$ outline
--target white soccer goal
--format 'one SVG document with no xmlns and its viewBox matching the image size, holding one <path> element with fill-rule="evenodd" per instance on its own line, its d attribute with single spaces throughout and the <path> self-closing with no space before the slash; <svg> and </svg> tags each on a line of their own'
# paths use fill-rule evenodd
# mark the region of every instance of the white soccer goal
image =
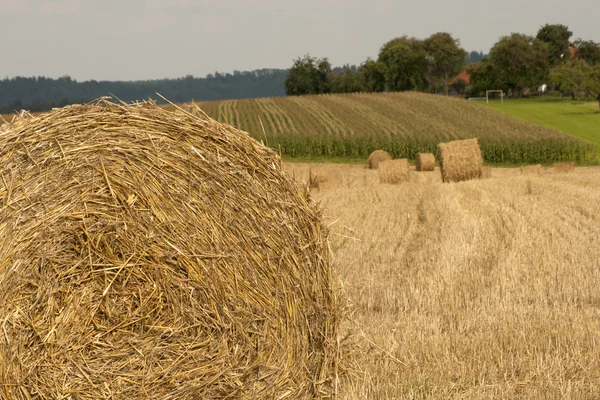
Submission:
<svg viewBox="0 0 600 400">
<path fill-rule="evenodd" d="M 487 90 L 486 93 L 486 103 L 489 103 L 489 93 L 500 93 L 501 103 L 503 103 L 503 99 L 504 95 L 502 90 Z"/>
</svg>

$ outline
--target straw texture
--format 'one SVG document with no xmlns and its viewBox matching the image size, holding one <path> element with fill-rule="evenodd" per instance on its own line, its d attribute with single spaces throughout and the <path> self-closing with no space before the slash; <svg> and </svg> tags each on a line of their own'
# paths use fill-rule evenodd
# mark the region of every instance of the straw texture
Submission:
<svg viewBox="0 0 600 400">
<path fill-rule="evenodd" d="M 418 153 L 416 157 L 416 171 L 434 171 L 435 167 L 435 158 L 434 154 L 430 153 Z"/>
<path fill-rule="evenodd" d="M 524 166 L 520 167 L 521 174 L 542 174 L 542 168 L 541 164 L 535 164 L 537 165 L 532 165 Z"/>
<path fill-rule="evenodd" d="M 374 169 L 378 169 L 381 162 L 391 160 L 392 158 L 389 154 L 389 153 L 383 150 L 375 150 L 370 154 L 368 158 L 368 162 L 369 168 Z"/>
<path fill-rule="evenodd" d="M 456 182 L 480 178 L 482 174 L 482 168 L 483 160 L 480 148 L 477 139 L 470 139 L 466 140 L 454 141 L 446 143 L 442 143 L 438 145 L 438 157 L 440 161 L 440 167 L 443 182 Z"/>
<path fill-rule="evenodd" d="M 64 107 L 40 117 L 19 118 L 0 132 L 0 316 L 0 399 L 137 399 L 141 398 L 164 399 L 311 399 L 331 396 L 337 356 L 335 341 L 338 317 L 325 234 L 319 209 L 284 175 L 277 155 L 242 132 L 209 119 L 178 110 L 171 114 L 151 103 L 128 105 L 103 99 L 89 105 Z"/>
<path fill-rule="evenodd" d="M 556 173 L 567 173 L 573 171 L 575 168 L 575 163 L 573 162 L 561 162 L 557 163 L 553 163 L 553 171 Z"/>
<path fill-rule="evenodd" d="M 325 169 L 321 168 L 315 168 L 309 170 L 309 184 L 310 188 L 316 188 L 318 189 L 322 184 L 327 182 L 329 181 L 327 173 Z"/>
<path fill-rule="evenodd" d="M 380 183 L 398 184 L 409 181 L 410 166 L 407 159 L 399 159 L 395 160 L 382 161 L 379 165 L 379 172 Z"/>
<path fill-rule="evenodd" d="M 492 177 L 492 170 L 490 166 L 482 166 L 481 171 L 481 179 L 488 179 Z"/>
</svg>

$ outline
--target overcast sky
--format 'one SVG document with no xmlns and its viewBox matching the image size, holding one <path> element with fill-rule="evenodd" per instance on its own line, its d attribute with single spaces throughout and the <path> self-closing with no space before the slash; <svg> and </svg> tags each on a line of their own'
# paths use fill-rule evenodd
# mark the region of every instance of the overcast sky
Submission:
<svg viewBox="0 0 600 400">
<path fill-rule="evenodd" d="M 18 76 L 43 76 L 56 77 L 68 75 L 78 80 L 127 80 L 173 78 L 187 75 L 202 76 L 216 71 L 225 72 L 263 68 L 289 68 L 295 58 L 307 53 L 319 57 L 328 57 L 333 65 L 360 64 L 368 57 L 376 58 L 382 44 L 395 37 L 405 35 L 423 38 L 440 31 L 449 32 L 459 39 L 466 50 L 488 51 L 500 36 L 515 32 L 534 35 L 539 27 L 546 23 L 562 23 L 568 25 L 576 37 L 600 41 L 600 0 L 453 0 L 395 0 L 166 0 L 0 0 L 0 78 Z"/>
</svg>

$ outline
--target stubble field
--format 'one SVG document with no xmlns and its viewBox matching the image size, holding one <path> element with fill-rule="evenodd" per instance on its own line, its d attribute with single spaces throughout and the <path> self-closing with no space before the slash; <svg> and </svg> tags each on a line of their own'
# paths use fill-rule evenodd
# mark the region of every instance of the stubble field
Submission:
<svg viewBox="0 0 600 400">
<path fill-rule="evenodd" d="M 547 167 L 542 174 L 522 175 L 519 169 L 493 169 L 491 179 L 442 185 L 439 172 L 411 172 L 411 182 L 399 185 L 380 184 L 377 173 L 358 165 L 326 165 L 287 163 L 284 168 L 297 180 L 307 180 L 309 172 L 327 175 L 329 181 L 311 192 L 313 199 L 321 203 L 326 220 L 330 225 L 330 240 L 341 290 L 348 299 L 350 318 L 345 327 L 358 346 L 355 350 L 348 384 L 340 386 L 340 399 L 500 399 L 595 399 L 600 397 L 600 184 L 600 169 L 595 167 L 577 168 L 571 173 L 555 173 Z"/>
</svg>

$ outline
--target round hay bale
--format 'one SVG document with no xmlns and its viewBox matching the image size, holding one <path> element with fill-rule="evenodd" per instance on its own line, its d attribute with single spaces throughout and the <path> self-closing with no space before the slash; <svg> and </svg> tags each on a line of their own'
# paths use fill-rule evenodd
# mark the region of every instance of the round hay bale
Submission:
<svg viewBox="0 0 600 400">
<path fill-rule="evenodd" d="M 392 158 L 389 154 L 389 153 L 383 150 L 375 150 L 369 155 L 368 162 L 369 168 L 374 169 L 378 169 L 379 165 L 381 162 L 391 160 Z"/>
<path fill-rule="evenodd" d="M 438 157 L 440 161 L 440 167 L 443 182 L 456 182 L 480 178 L 482 174 L 482 169 L 483 159 L 477 139 L 469 139 L 467 140 L 454 141 L 446 143 L 442 143 L 438 145 Z"/>
<path fill-rule="evenodd" d="M 382 161 L 379 165 L 379 173 L 380 183 L 398 184 L 409 181 L 410 175 L 410 167 L 409 163 L 407 159 L 399 159 L 395 160 Z"/>
<path fill-rule="evenodd" d="M 337 362 L 336 333 L 339 315 L 334 294 L 329 254 L 319 209 L 300 192 L 283 172 L 278 155 L 235 128 L 177 109 L 174 114 L 149 103 L 130 105 L 102 100 L 94 104 L 66 107 L 42 116 L 18 120 L 0 135 L 0 234 L 0 317 L 3 329 L 0 338 L 0 369 L 2 373 L 2 398 L 119 398 L 190 399 L 194 398 L 309 399 L 329 396 Z"/>
<path fill-rule="evenodd" d="M 418 153 L 416 157 L 416 170 L 419 171 L 433 171 L 435 168 L 435 158 L 434 154 L 430 153 Z"/>
</svg>

